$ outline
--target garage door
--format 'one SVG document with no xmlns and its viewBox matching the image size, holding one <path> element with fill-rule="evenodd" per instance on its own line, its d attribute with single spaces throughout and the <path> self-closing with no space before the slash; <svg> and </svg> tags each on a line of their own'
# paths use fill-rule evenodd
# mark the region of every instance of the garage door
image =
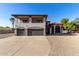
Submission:
<svg viewBox="0 0 79 59">
<path fill-rule="evenodd" d="M 17 36 L 21 36 L 25 35 L 25 29 L 17 29 Z"/>
<path fill-rule="evenodd" d="M 39 36 L 37 35 L 43 35 L 43 31 L 45 30 L 41 29 L 28 29 L 28 35 L 30 36 L 35 35 Z"/>
</svg>

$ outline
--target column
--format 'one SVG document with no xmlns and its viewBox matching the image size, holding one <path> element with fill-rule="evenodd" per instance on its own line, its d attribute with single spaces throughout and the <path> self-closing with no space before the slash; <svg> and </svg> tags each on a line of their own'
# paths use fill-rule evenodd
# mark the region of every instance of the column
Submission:
<svg viewBox="0 0 79 59">
<path fill-rule="evenodd" d="M 46 23 L 46 19 L 47 18 L 43 17 L 43 23 L 47 24 Z"/>
<path fill-rule="evenodd" d="M 17 27 L 18 19 L 17 18 L 13 18 L 15 19 L 14 26 L 15 24 L 15 29 Z"/>
<path fill-rule="evenodd" d="M 17 19 L 17 23 L 22 23 L 22 22 L 18 17 Z"/>
<path fill-rule="evenodd" d="M 45 36 L 46 34 L 46 29 L 44 27 L 44 32 L 43 32 Z"/>
<path fill-rule="evenodd" d="M 44 35 L 46 35 L 46 21 L 45 17 L 43 17 L 44 29 Z"/>
<path fill-rule="evenodd" d="M 32 23 L 32 19 L 30 15 L 29 19 L 29 23 Z"/>
<path fill-rule="evenodd" d="M 15 31 L 15 35 L 17 35 L 17 31 L 18 25 L 17 27 L 18 23 L 18 19 L 17 18 L 13 18 L 15 19 L 14 25 L 15 29 L 14 33 Z"/>
<path fill-rule="evenodd" d="M 62 29 L 63 31 L 61 24 L 60 26 L 60 33 L 62 33 Z"/>
<path fill-rule="evenodd" d="M 56 25 L 54 25 L 54 35 L 55 33 L 55 29 Z"/>
<path fill-rule="evenodd" d="M 26 27 L 25 32 L 27 37 L 28 36 L 28 32 Z"/>
</svg>

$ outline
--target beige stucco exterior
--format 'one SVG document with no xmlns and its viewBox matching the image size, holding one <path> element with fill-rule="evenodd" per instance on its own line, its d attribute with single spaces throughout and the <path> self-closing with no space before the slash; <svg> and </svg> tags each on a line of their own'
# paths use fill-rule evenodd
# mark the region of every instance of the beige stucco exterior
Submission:
<svg viewBox="0 0 79 59">
<path fill-rule="evenodd" d="M 15 20 L 15 29 L 18 29 L 16 28 L 21 29 L 25 29 L 26 31 L 25 30 L 26 36 L 28 32 L 27 29 L 31 28 L 35 28 L 36 27 L 37 28 L 44 29 L 43 33 L 44 33 L 45 36 L 47 34 L 45 33 L 46 31 L 45 32 L 46 28 L 45 30 L 46 21 L 47 18 L 42 15 L 44 17 L 42 18 L 43 22 L 41 23 L 32 23 L 32 19 L 33 21 L 32 16 L 33 16 L 35 15 L 31 15 L 29 18 L 29 22 L 27 23 L 23 23 L 19 18 L 15 17 L 14 16 Z M 17 30 L 15 30 L 15 34 L 17 34 Z M 36 15 L 39 17 L 41 16 Z"/>
</svg>

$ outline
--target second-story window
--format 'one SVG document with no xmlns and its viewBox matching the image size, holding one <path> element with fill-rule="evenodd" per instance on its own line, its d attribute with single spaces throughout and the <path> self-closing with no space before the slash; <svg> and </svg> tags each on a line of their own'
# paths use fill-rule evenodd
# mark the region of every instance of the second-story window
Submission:
<svg viewBox="0 0 79 59">
<path fill-rule="evenodd" d="M 21 18 L 23 19 L 19 19 L 24 23 L 29 23 L 29 19 L 27 18 L 28 19 L 25 18 Z"/>
<path fill-rule="evenodd" d="M 29 23 L 29 20 L 22 20 L 23 23 Z"/>
<path fill-rule="evenodd" d="M 43 23 L 43 19 L 32 19 L 32 23 Z"/>
</svg>

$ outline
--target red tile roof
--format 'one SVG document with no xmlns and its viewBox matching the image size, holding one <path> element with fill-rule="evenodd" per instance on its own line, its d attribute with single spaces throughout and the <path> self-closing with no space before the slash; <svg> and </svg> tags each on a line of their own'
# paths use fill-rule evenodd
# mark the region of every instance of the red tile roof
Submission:
<svg viewBox="0 0 79 59">
<path fill-rule="evenodd" d="M 58 23 L 51 23 L 51 25 L 62 25 L 64 24 Z"/>
</svg>

